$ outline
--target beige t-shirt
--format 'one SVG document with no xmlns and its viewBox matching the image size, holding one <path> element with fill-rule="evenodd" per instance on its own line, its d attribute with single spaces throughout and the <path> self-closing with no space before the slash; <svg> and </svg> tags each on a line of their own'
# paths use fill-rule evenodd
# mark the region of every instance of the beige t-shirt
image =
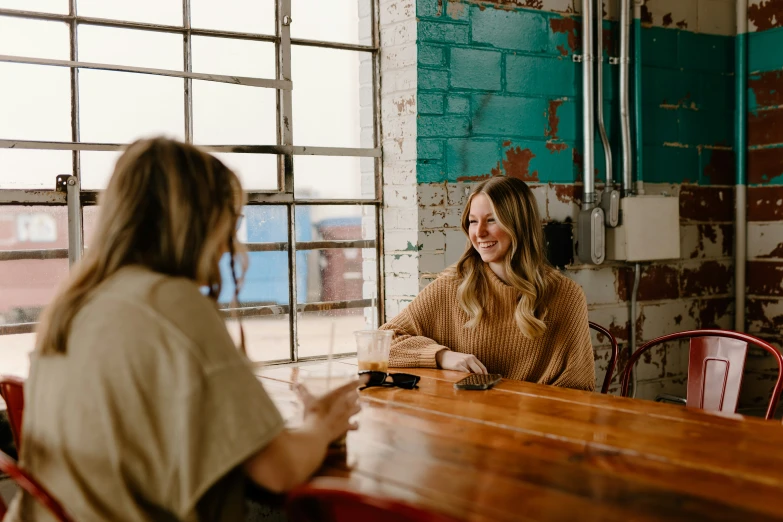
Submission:
<svg viewBox="0 0 783 522">
<path fill-rule="evenodd" d="M 238 465 L 270 442 L 283 428 L 282 417 L 252 372 L 245 358 L 237 351 L 216 308 L 191 280 L 170 277 L 135 266 L 124 268 L 100 286 L 74 319 L 65 355 L 33 356 L 27 382 L 21 462 L 57 498 L 77 521 L 242 521 L 244 478 Z M 6 521 L 52 520 L 36 501 L 25 495 L 15 500 Z"/>
</svg>

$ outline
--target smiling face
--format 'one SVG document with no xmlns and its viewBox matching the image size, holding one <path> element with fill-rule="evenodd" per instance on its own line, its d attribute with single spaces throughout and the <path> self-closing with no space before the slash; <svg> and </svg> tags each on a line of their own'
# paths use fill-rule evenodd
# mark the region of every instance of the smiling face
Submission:
<svg viewBox="0 0 783 522">
<path fill-rule="evenodd" d="M 487 263 L 502 263 L 511 245 L 511 237 L 500 225 L 496 219 L 491 202 L 485 194 L 479 193 L 472 198 L 470 205 L 468 235 L 473 248 L 479 253 L 483 261 Z"/>
</svg>

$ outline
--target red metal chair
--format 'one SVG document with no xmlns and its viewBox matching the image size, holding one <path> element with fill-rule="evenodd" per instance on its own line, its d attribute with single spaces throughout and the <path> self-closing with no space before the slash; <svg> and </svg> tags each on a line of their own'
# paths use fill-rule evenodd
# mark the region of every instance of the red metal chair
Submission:
<svg viewBox="0 0 783 522">
<path fill-rule="evenodd" d="M 22 426 L 24 403 L 24 379 L 13 376 L 0 376 L 0 394 L 6 403 L 9 421 L 17 452 L 21 452 Z"/>
<path fill-rule="evenodd" d="M 631 372 L 635 364 L 642 355 L 651 348 L 660 344 L 682 339 L 690 339 L 687 395 L 686 406 L 713 411 L 728 412 L 735 413 L 737 405 L 748 345 L 758 346 L 773 355 L 778 365 L 778 375 L 767 410 L 765 418 L 770 419 L 774 414 L 783 386 L 783 356 L 770 344 L 751 335 L 733 331 L 708 329 L 679 332 L 662 336 L 646 343 L 634 352 L 624 370 L 622 378 L 622 396 L 628 396 Z"/>
<path fill-rule="evenodd" d="M 59 522 L 73 522 L 73 520 L 55 498 L 28 473 L 21 469 L 13 459 L 4 453 L 0 451 L 0 471 L 6 474 L 24 491 L 29 494 L 45 507 Z M 4 503 L 0 499 L 0 520 L 5 516 L 6 510 Z"/>
<path fill-rule="evenodd" d="M 607 394 L 616 367 L 619 351 L 617 340 L 606 328 L 593 322 L 589 322 L 589 327 L 606 336 L 610 340 L 611 346 L 611 354 L 603 384 L 601 388 L 601 394 Z"/>
<path fill-rule="evenodd" d="M 456 522 L 452 518 L 395 500 L 362 494 L 352 490 L 345 479 L 321 478 L 295 489 L 289 493 L 286 505 L 287 516 L 290 522 L 350 522 L 361 521 L 384 522 Z"/>
</svg>

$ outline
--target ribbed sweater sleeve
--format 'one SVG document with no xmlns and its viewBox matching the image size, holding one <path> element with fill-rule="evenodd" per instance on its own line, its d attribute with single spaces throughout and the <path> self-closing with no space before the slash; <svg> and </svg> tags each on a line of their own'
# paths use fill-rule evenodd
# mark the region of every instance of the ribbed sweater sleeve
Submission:
<svg viewBox="0 0 783 522">
<path fill-rule="evenodd" d="M 572 284 L 567 298 L 564 302 L 570 304 L 564 312 L 564 318 L 562 322 L 565 326 L 560 347 L 564 353 L 565 367 L 561 374 L 557 376 L 551 384 L 556 386 L 591 391 L 595 390 L 595 370 L 593 353 L 589 329 L 587 304 L 584 293 L 578 285 Z"/>
<path fill-rule="evenodd" d="M 402 311 L 393 319 L 381 327 L 382 330 L 392 330 L 394 334 L 392 341 L 389 364 L 393 367 L 414 367 L 437 368 L 436 357 L 437 352 L 450 347 L 441 345 L 427 336 L 427 332 L 432 330 L 439 312 L 444 312 L 444 305 L 443 298 L 445 294 L 442 290 L 443 280 L 439 279 L 429 285 Z"/>
</svg>

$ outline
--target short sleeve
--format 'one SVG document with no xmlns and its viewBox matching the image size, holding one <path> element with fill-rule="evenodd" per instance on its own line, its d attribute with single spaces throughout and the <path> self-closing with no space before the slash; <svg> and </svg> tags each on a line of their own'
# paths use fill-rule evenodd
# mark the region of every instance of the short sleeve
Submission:
<svg viewBox="0 0 783 522">
<path fill-rule="evenodd" d="M 177 468 L 181 512 L 179 516 L 184 518 L 195 509 L 197 502 L 214 484 L 272 441 L 284 429 L 284 422 L 278 410 L 246 362 L 237 354 L 231 363 L 205 373 L 200 387 L 194 389 L 185 397 L 180 422 L 179 464 Z"/>
</svg>

